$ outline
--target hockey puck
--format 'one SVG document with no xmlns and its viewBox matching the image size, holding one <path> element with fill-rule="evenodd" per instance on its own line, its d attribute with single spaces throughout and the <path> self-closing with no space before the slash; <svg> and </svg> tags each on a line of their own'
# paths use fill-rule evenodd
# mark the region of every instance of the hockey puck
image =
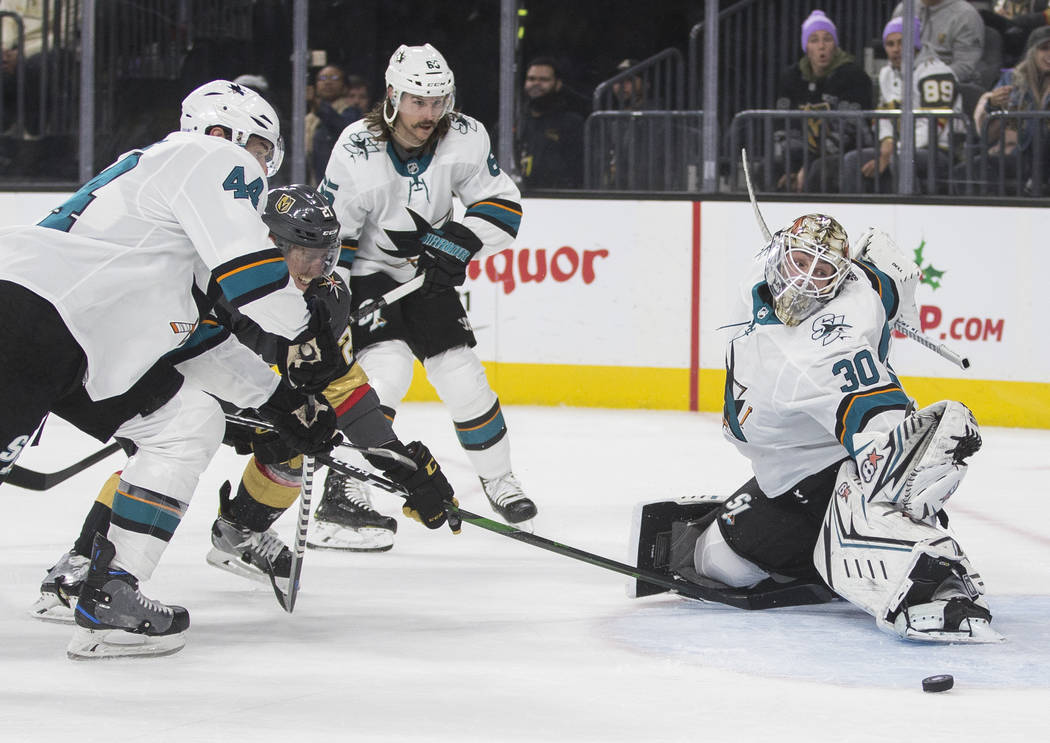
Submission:
<svg viewBox="0 0 1050 743">
<path fill-rule="evenodd" d="M 954 678 L 949 674 L 931 676 L 923 679 L 922 684 L 923 691 L 933 693 L 946 691 L 952 689 L 954 685 Z"/>
</svg>

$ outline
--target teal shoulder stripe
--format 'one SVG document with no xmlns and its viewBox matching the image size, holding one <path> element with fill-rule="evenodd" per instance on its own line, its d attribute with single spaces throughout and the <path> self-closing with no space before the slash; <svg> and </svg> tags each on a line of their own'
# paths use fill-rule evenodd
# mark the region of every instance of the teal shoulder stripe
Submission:
<svg viewBox="0 0 1050 743">
<path fill-rule="evenodd" d="M 345 268 L 350 268 L 355 259 L 358 248 L 356 245 L 350 246 L 343 244 L 340 250 L 338 261 L 338 266 Z"/>
<path fill-rule="evenodd" d="M 287 264 L 282 260 L 259 262 L 227 273 L 217 280 L 225 296 L 234 304 L 238 306 L 238 300 L 247 296 L 265 289 L 271 289 L 276 285 L 286 282 L 288 278 Z"/>
<path fill-rule="evenodd" d="M 880 413 L 890 410 L 906 410 L 909 403 L 908 397 L 898 385 L 893 384 L 844 396 L 839 406 L 835 435 L 852 457 L 857 455 L 852 443 L 854 435 L 863 429 L 868 420 Z"/>
<path fill-rule="evenodd" d="M 871 285 L 879 295 L 888 318 L 894 315 L 899 305 L 900 299 L 896 285 L 890 277 L 870 263 L 863 261 L 855 261 L 856 265 L 860 268 Z"/>
</svg>

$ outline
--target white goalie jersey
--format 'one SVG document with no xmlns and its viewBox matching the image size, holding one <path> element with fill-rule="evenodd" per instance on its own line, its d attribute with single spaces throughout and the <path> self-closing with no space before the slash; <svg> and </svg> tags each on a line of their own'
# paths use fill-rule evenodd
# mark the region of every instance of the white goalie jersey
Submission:
<svg viewBox="0 0 1050 743">
<path fill-rule="evenodd" d="M 433 151 L 403 163 L 390 142 L 376 140 L 363 119 L 347 127 L 335 143 L 320 190 L 330 200 L 340 223 L 343 248 L 339 264 L 356 276 L 382 272 L 403 283 L 415 276 L 418 251 L 399 247 L 395 242 L 402 237 L 411 238 L 419 229 L 408 209 L 436 228 L 453 217 L 453 195 L 467 208 L 461 223 L 480 239 L 484 251 L 493 252 L 509 246 L 517 234 L 521 218 L 520 192 L 510 177 L 500 169 L 491 150 L 488 133 L 480 122 L 464 114 L 449 114 L 451 127 Z"/>
<path fill-rule="evenodd" d="M 260 165 L 247 151 L 222 138 L 175 131 L 157 144 L 125 154 L 37 224 L 0 230 L 0 278 L 16 282 L 53 303 L 89 361 L 85 386 L 93 400 L 124 393 L 161 356 L 186 342 L 220 291 L 237 307 L 269 331 L 291 339 L 304 330 L 309 319 L 305 302 L 289 293 L 271 294 L 289 283 L 286 265 L 260 217 L 266 203 L 267 185 Z"/>
<path fill-rule="evenodd" d="M 731 317 L 733 337 L 726 350 L 726 382 L 723 415 L 723 432 L 750 461 L 759 486 L 770 496 L 782 495 L 798 482 L 855 452 L 852 438 L 858 431 L 887 431 L 903 420 L 909 401 L 887 361 L 891 333 L 886 319 L 893 316 L 899 299 L 892 281 L 869 264 L 857 262 L 839 294 L 811 317 L 790 328 L 776 319 L 760 261 L 740 288 Z"/>
</svg>

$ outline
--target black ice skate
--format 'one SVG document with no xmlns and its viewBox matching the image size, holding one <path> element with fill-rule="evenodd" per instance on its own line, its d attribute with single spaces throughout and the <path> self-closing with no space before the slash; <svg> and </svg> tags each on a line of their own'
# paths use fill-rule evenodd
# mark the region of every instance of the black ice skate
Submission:
<svg viewBox="0 0 1050 743">
<path fill-rule="evenodd" d="M 206 557 L 206 561 L 213 566 L 246 578 L 262 582 L 269 582 L 270 576 L 283 581 L 282 586 L 286 588 L 290 573 L 292 553 L 272 529 L 262 532 L 256 532 L 235 522 L 222 512 L 212 525 L 211 536 L 213 547 Z"/>
<path fill-rule="evenodd" d="M 352 551 L 386 551 L 392 548 L 394 535 L 397 529 L 397 519 L 379 513 L 373 508 L 366 484 L 356 479 L 328 470 L 321 502 L 314 515 L 314 523 L 309 535 L 307 543 L 310 548 L 333 549 Z"/>
<path fill-rule="evenodd" d="M 186 642 L 182 633 L 189 627 L 189 614 L 184 607 L 166 605 L 148 598 L 139 591 L 137 577 L 111 564 L 115 554 L 114 544 L 101 535 L 96 535 L 92 550 L 92 560 L 75 611 L 75 632 L 67 648 L 67 657 L 76 660 L 122 657 L 139 657 L 168 655 L 181 649 Z"/>
<path fill-rule="evenodd" d="M 83 584 L 87 576 L 90 559 L 71 550 L 63 555 L 50 570 L 41 584 L 39 597 L 30 608 L 30 615 L 43 621 L 66 623 L 73 623 L 73 612 Z"/>
<path fill-rule="evenodd" d="M 533 501 L 524 494 L 521 484 L 511 471 L 504 475 L 490 479 L 480 478 L 483 489 L 492 507 L 500 517 L 510 524 L 518 524 L 536 517 L 537 509 Z"/>
</svg>

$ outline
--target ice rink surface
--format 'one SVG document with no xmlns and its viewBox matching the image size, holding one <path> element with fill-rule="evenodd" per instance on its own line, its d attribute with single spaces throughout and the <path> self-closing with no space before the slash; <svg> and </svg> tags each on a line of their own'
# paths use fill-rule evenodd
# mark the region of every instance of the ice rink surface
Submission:
<svg viewBox="0 0 1050 743">
<path fill-rule="evenodd" d="M 378 510 L 400 516 L 395 549 L 382 555 L 307 551 L 298 605 L 291 616 L 279 608 L 270 588 L 214 569 L 204 562 L 220 482 L 238 479 L 245 460 L 224 447 L 216 457 L 153 579 L 143 586 L 148 596 L 189 608 L 192 622 L 185 650 L 166 658 L 73 663 L 64 656 L 70 628 L 36 621 L 26 613 L 46 570 L 71 543 L 105 475 L 123 463 L 117 455 L 45 493 L 0 488 L 0 736 L 5 741 L 246 741 L 632 741 L 996 741 L 1044 741 L 1050 728 L 1050 431 L 984 429 L 985 445 L 949 506 L 953 529 L 987 584 L 995 625 L 1009 640 L 996 646 L 929 646 L 902 642 L 877 630 L 871 618 L 843 603 L 753 613 L 662 596 L 628 600 L 621 576 L 468 525 L 458 537 L 402 518 L 397 498 L 378 492 Z M 592 552 L 625 561 L 632 508 L 639 501 L 696 493 L 729 493 L 749 477 L 746 463 L 723 438 L 715 414 L 507 407 L 516 471 L 540 509 L 535 533 Z M 492 516 L 441 405 L 409 404 L 399 413 L 397 429 L 404 440 L 422 438 L 442 462 L 464 508 Z M 101 446 L 54 419 L 39 445 L 18 462 L 41 471 L 57 471 Z M 940 695 L 921 692 L 922 677 L 953 673 L 956 688 Z M 277 529 L 290 542 L 293 516 L 285 514 Z"/>
</svg>

